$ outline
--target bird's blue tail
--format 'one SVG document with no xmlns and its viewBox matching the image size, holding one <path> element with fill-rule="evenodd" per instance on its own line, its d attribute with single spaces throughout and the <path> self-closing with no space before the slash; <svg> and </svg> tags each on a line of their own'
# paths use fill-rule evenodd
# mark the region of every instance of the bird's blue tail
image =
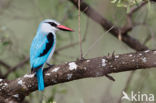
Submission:
<svg viewBox="0 0 156 103">
<path fill-rule="evenodd" d="M 37 77 L 38 85 L 38 89 L 39 91 L 43 91 L 44 89 L 44 85 L 43 72 L 42 68 L 38 69 L 36 73 Z"/>
</svg>

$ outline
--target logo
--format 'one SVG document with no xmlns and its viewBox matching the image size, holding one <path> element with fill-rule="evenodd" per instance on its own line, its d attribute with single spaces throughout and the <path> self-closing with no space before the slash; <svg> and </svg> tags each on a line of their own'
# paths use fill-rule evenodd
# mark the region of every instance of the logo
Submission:
<svg viewBox="0 0 156 103">
<path fill-rule="evenodd" d="M 130 95 L 128 95 L 124 90 L 122 93 L 123 95 L 121 99 L 122 100 L 135 101 L 144 102 L 148 102 L 155 101 L 154 94 L 150 94 L 142 93 L 138 91 L 138 92 L 131 91 Z"/>
</svg>

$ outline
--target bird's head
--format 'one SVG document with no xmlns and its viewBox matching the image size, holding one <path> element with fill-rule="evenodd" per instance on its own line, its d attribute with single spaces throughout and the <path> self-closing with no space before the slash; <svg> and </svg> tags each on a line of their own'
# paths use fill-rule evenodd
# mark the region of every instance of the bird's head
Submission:
<svg viewBox="0 0 156 103">
<path fill-rule="evenodd" d="M 44 20 L 40 23 L 40 29 L 44 32 L 56 32 L 57 30 L 68 31 L 73 31 L 73 30 L 67 27 L 62 25 L 58 22 L 54 20 L 48 19 Z"/>
</svg>

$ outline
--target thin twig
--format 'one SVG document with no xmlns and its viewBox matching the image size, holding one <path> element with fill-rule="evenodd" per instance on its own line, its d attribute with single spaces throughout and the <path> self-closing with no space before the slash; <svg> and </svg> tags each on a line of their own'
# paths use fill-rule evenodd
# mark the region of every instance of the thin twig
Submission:
<svg viewBox="0 0 156 103">
<path fill-rule="evenodd" d="M 6 74 L 4 74 L 3 78 L 6 78 L 10 73 L 14 71 L 18 68 L 19 68 L 23 67 L 27 62 L 28 64 L 29 58 L 30 57 L 26 57 L 24 60 L 13 67 L 12 67 L 8 70 Z"/>
<path fill-rule="evenodd" d="M 136 12 L 146 4 L 148 3 L 148 0 L 146 0 L 142 2 L 137 6 L 131 9 L 129 13 L 126 15 L 132 16 L 132 14 L 134 14 Z"/>
<path fill-rule="evenodd" d="M 80 0 L 78 0 L 78 32 L 79 38 L 80 52 L 80 59 L 84 58 L 83 57 L 82 45 L 81 36 L 81 22 L 80 24 L 81 20 L 81 16 L 80 5 Z"/>
<path fill-rule="evenodd" d="M 56 49 L 55 52 L 57 53 L 62 50 L 75 46 L 79 44 L 79 42 L 73 42 L 75 43 L 71 43 L 64 46 Z M 86 28 L 84 34 L 84 35 L 81 41 L 82 41 L 82 44 L 86 39 L 87 34 L 88 30 L 89 20 L 87 17 Z"/>
<path fill-rule="evenodd" d="M 149 1 L 144 1 L 142 2 L 137 6 L 131 9 L 129 13 L 127 13 L 127 23 L 123 26 L 121 32 L 122 30 L 122 34 L 126 34 L 127 32 L 131 31 L 134 26 L 132 26 L 136 23 L 133 23 L 132 16 L 133 14 L 139 10 L 140 10 L 140 8 L 144 7 L 144 4 L 145 6 L 148 2 Z"/>
<path fill-rule="evenodd" d="M 4 66 L 6 69 L 9 69 L 11 66 L 3 61 L 1 59 L 0 61 L 0 65 Z"/>
<path fill-rule="evenodd" d="M 105 33 L 95 40 L 95 42 L 90 46 L 86 52 L 83 57 L 87 56 L 88 52 L 96 45 L 99 40 L 100 42 L 100 38 L 101 40 L 106 32 L 107 33 L 115 27 L 113 25 L 110 29 L 105 32 Z"/>
<path fill-rule="evenodd" d="M 85 10 L 84 15 L 85 14 L 90 18 L 100 25 L 101 25 L 104 30 L 108 30 L 109 29 L 113 26 L 113 24 L 101 15 L 90 6 L 82 0 L 81 1 L 81 11 L 84 11 L 84 10 L 87 6 L 87 10 Z M 147 50 L 148 48 L 144 45 L 139 42 L 140 41 L 136 39 L 126 33 L 126 34 L 122 36 L 122 41 L 126 44 L 131 48 L 136 50 L 139 51 Z M 120 27 L 116 26 L 111 30 L 110 30 L 110 34 L 111 34 L 116 37 L 118 37 L 119 33 L 119 29 L 121 29 Z M 78 0 L 68 0 L 72 3 L 78 8 Z"/>
</svg>

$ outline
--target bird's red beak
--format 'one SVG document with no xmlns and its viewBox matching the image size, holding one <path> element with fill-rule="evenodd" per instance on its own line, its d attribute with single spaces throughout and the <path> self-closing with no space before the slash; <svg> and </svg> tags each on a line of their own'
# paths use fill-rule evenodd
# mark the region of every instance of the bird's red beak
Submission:
<svg viewBox="0 0 156 103">
<path fill-rule="evenodd" d="M 67 27 L 62 25 L 58 25 L 57 28 L 64 31 L 73 31 L 73 30 Z"/>
</svg>

